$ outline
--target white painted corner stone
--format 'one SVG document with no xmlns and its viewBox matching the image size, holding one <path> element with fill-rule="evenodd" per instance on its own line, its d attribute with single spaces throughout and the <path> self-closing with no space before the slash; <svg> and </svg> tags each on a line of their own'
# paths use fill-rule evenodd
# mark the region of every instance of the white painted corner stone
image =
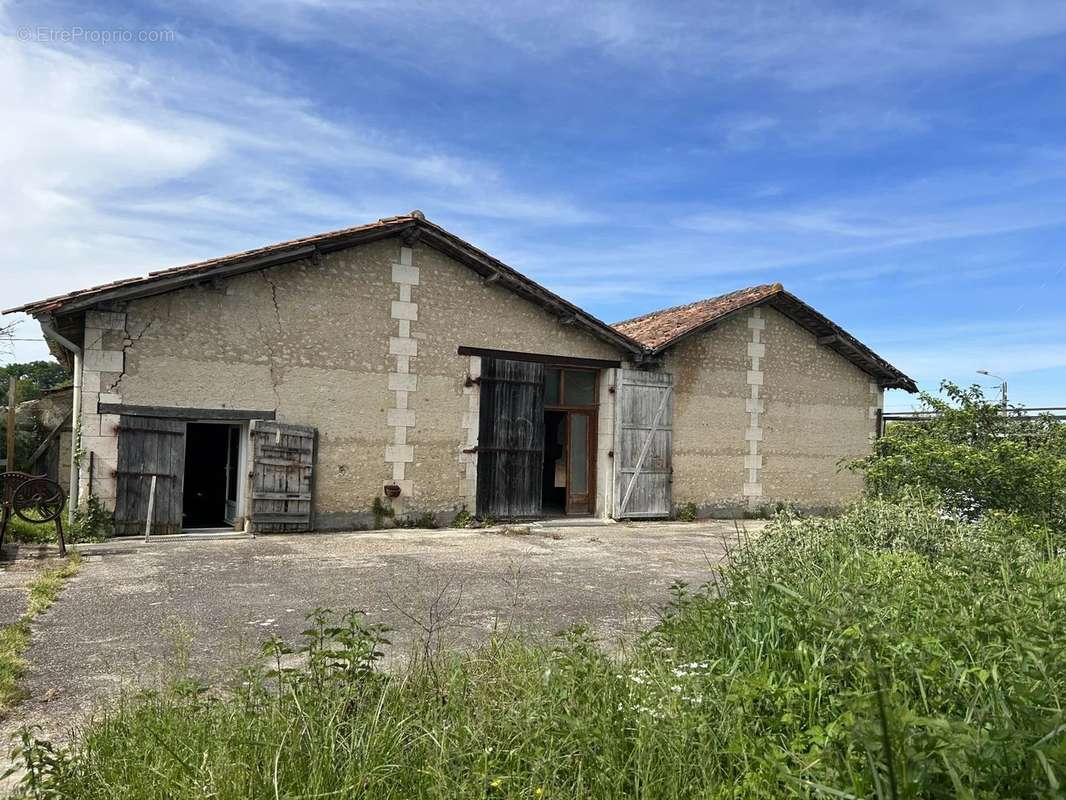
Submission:
<svg viewBox="0 0 1066 800">
<path fill-rule="evenodd" d="M 749 445 L 748 452 L 743 459 L 743 466 L 748 478 L 742 485 L 742 495 L 747 498 L 749 507 L 754 508 L 762 496 L 762 485 L 760 481 L 762 466 L 762 457 L 759 453 L 759 444 L 763 438 L 763 430 L 760 417 L 765 412 L 764 404 L 760 397 L 760 392 L 764 379 L 761 362 L 766 353 L 766 346 L 762 339 L 762 334 L 765 328 L 765 320 L 762 315 L 761 308 L 755 307 L 747 318 L 747 326 L 751 333 L 751 340 L 747 343 L 748 367 L 746 378 L 749 394 L 745 402 L 746 411 L 749 415 L 749 424 L 745 432 L 745 440 Z"/>
<path fill-rule="evenodd" d="M 412 289 L 420 285 L 420 269 L 413 265 L 413 249 L 401 245 L 398 260 L 391 265 L 391 279 L 397 290 L 396 299 L 390 302 L 390 317 L 397 322 L 397 335 L 389 337 L 388 353 L 394 360 L 394 369 L 388 374 L 388 390 L 394 393 L 393 407 L 387 410 L 386 425 L 392 429 L 392 443 L 385 446 L 384 461 L 392 466 L 392 483 L 400 487 L 400 498 L 412 498 L 416 490 L 414 481 L 406 477 L 406 465 L 414 462 L 414 446 L 408 443 L 408 429 L 416 427 L 416 413 L 410 406 L 410 395 L 417 391 L 418 383 L 414 359 L 418 356 L 418 342 L 412 335 L 412 323 L 418 320 L 418 305 L 413 300 Z"/>
<path fill-rule="evenodd" d="M 469 509 L 473 512 L 476 499 L 477 453 L 463 452 L 476 447 L 478 442 L 480 412 L 479 399 L 479 384 L 472 383 L 461 390 L 467 399 L 467 410 L 462 414 L 461 423 L 462 444 L 457 455 L 457 459 L 461 473 L 459 484 L 460 495 L 466 500 Z M 481 376 L 481 360 L 479 356 L 470 356 L 467 373 L 472 380 Z"/>
</svg>

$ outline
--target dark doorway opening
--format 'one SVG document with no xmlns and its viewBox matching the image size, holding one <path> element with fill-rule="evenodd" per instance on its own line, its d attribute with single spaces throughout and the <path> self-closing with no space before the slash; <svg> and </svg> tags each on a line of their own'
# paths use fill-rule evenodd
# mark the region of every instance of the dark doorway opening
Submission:
<svg viewBox="0 0 1066 800">
<path fill-rule="evenodd" d="M 545 440 L 542 487 L 543 505 L 543 513 L 550 515 L 566 514 L 567 470 L 566 426 L 567 412 L 548 410 L 545 413 Z"/>
<path fill-rule="evenodd" d="M 188 423 L 186 430 L 186 448 L 183 492 L 182 527 L 188 529 L 229 527 L 233 524 L 236 510 L 240 428 L 234 425 L 203 423 Z"/>
<path fill-rule="evenodd" d="M 542 505 L 545 514 L 585 515 L 593 513 L 595 500 L 595 427 L 597 411 L 598 371 L 589 369 L 550 367 L 544 369 L 545 403 L 544 461 L 542 479 Z"/>
</svg>

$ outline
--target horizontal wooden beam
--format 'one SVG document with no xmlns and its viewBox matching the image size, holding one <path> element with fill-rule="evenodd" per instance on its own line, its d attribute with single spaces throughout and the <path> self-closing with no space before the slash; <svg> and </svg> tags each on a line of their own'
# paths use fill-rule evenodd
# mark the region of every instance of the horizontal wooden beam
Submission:
<svg viewBox="0 0 1066 800">
<path fill-rule="evenodd" d="M 621 366 L 621 362 L 616 360 L 597 359 L 511 351 L 475 347 L 459 346 L 458 355 L 476 356 L 547 364 L 558 366 L 570 366 L 600 368 L 616 368 Z"/>
<path fill-rule="evenodd" d="M 827 345 L 837 343 L 840 339 L 839 335 L 835 334 L 829 334 L 831 335 L 819 336 L 816 341 L 818 345 Z"/>
<path fill-rule="evenodd" d="M 257 410 L 171 407 L 106 403 L 100 402 L 98 406 L 98 413 L 105 414 L 188 420 L 247 420 L 258 419 L 275 420 L 276 412 L 272 410 Z"/>
</svg>

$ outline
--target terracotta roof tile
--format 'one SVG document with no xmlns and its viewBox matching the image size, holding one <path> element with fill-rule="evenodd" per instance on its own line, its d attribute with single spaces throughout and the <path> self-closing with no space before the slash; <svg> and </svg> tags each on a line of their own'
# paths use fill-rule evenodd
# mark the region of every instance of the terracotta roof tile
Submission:
<svg viewBox="0 0 1066 800">
<path fill-rule="evenodd" d="M 783 287 L 779 282 L 745 288 L 714 297 L 649 313 L 613 324 L 613 328 L 653 350 L 660 349 L 676 339 L 698 328 L 754 303 L 760 302 L 782 291 Z"/>
<path fill-rule="evenodd" d="M 406 215 L 384 218 L 372 223 L 281 242 L 262 247 L 175 267 L 148 272 L 147 275 L 118 280 L 29 303 L 19 307 L 5 310 L 1 313 L 23 312 L 33 314 L 58 310 L 71 301 L 117 288 L 151 283 L 161 278 L 188 273 L 206 272 L 212 269 L 247 259 L 279 253 L 292 249 L 316 244 L 371 230 L 394 227 L 425 218 L 418 210 Z"/>
</svg>

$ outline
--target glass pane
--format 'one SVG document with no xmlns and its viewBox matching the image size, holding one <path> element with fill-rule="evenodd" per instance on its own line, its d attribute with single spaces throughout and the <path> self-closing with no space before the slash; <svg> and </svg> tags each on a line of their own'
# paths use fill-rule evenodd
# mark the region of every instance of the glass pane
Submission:
<svg viewBox="0 0 1066 800">
<path fill-rule="evenodd" d="M 570 471 L 571 475 L 570 490 L 570 495 L 582 495 L 588 492 L 588 429 L 589 419 L 587 414 L 570 414 Z"/>
<path fill-rule="evenodd" d="M 577 371 L 567 370 L 565 377 L 564 393 L 566 405 L 593 405 L 596 401 L 595 395 L 596 373 L 589 371 Z"/>
<path fill-rule="evenodd" d="M 547 367 L 544 371 L 545 379 L 545 396 L 544 401 L 546 405 L 558 405 L 560 402 L 560 376 L 561 370 L 558 368 Z"/>
</svg>

